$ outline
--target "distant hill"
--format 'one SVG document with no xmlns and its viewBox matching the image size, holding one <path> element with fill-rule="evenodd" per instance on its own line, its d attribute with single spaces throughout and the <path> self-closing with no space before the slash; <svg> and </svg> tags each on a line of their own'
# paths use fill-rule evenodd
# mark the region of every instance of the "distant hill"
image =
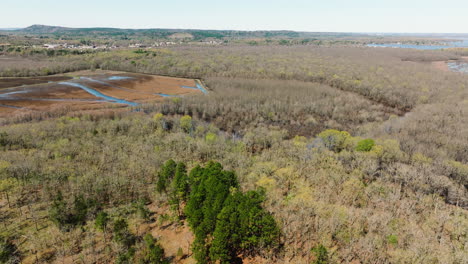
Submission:
<svg viewBox="0 0 468 264">
<path fill-rule="evenodd" d="M 70 28 L 54 26 L 38 25 L 33 25 L 23 29 L 19 29 L 18 31 L 20 31 L 32 33 L 51 33 L 70 30 Z"/>
<path fill-rule="evenodd" d="M 250 31 L 228 30 L 208 30 L 186 29 L 163 29 L 159 28 L 147 29 L 129 29 L 97 27 L 95 28 L 73 28 L 56 26 L 40 25 L 36 24 L 23 29 L 14 30 L 13 32 L 21 34 L 56 35 L 79 36 L 95 35 L 104 36 L 141 36 L 153 38 L 170 38 L 174 39 L 185 38 L 190 38 L 196 40 L 211 38 L 217 39 L 230 38 L 309 38 L 321 36 L 340 37 L 362 35 L 364 34 L 346 33 L 326 33 L 322 32 L 318 33 L 308 32 L 299 32 L 286 30 L 268 31 Z"/>
</svg>

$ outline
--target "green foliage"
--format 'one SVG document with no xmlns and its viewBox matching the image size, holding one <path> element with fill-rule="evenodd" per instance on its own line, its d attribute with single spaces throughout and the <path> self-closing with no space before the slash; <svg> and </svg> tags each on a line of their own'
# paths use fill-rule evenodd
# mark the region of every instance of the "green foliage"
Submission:
<svg viewBox="0 0 468 264">
<path fill-rule="evenodd" d="M 169 202 L 173 210 L 177 212 L 177 216 L 180 217 L 182 213 L 180 209 L 181 207 L 181 203 L 186 201 L 189 193 L 189 185 L 187 173 L 185 164 L 180 161 L 177 165 L 174 179 L 172 182 L 172 190 L 170 194 L 170 198 Z"/>
<path fill-rule="evenodd" d="M 134 251 L 136 250 L 132 247 L 126 251 L 119 254 L 116 260 L 116 264 L 131 264 L 133 263 L 132 260 L 134 256 L 136 251 Z"/>
<path fill-rule="evenodd" d="M 156 184 L 156 191 L 160 193 L 168 191 L 167 190 L 167 188 L 170 180 L 172 180 L 175 175 L 175 172 L 177 165 L 175 161 L 171 159 L 171 160 L 166 161 L 166 162 L 162 167 L 158 175 L 158 180 Z"/>
<path fill-rule="evenodd" d="M 283 39 L 281 39 L 278 44 L 281 45 L 290 45 L 290 41 Z"/>
<path fill-rule="evenodd" d="M 214 230 L 217 214 L 221 211 L 224 201 L 229 194 L 232 187 L 238 188 L 237 180 L 234 173 L 230 171 L 224 171 L 220 163 L 210 162 L 206 167 L 198 169 L 197 177 L 201 176 L 201 182 L 192 186 L 192 190 L 186 208 L 186 213 L 189 223 L 195 230 L 199 228 L 210 234 Z M 196 182 L 196 180 L 192 180 L 192 182 Z"/>
<path fill-rule="evenodd" d="M 114 223 L 113 229 L 114 239 L 117 242 L 121 244 L 127 248 L 130 248 L 135 242 L 135 237 L 129 232 L 128 227 L 127 221 L 124 219 L 117 219 Z"/>
<path fill-rule="evenodd" d="M 245 194 L 237 191 L 238 184 L 235 174 L 228 171 L 224 171 L 219 163 L 210 162 L 205 168 L 197 167 L 191 171 L 189 179 L 192 189 L 185 210 L 189 223 L 195 234 L 195 240 L 192 246 L 195 258 L 200 264 L 218 260 L 222 263 L 231 263 L 241 251 L 254 255 L 261 247 L 265 248 L 278 246 L 279 230 L 272 216 L 262 208 L 261 204 L 265 196 L 253 190 Z M 213 238 L 209 243 L 209 237 Z"/>
<path fill-rule="evenodd" d="M 218 260 L 222 263 L 232 263 L 237 256 L 242 252 L 255 253 L 261 248 L 266 248 L 277 247 L 279 242 L 278 238 L 280 232 L 272 216 L 262 208 L 261 204 L 264 199 L 263 195 L 255 191 L 250 191 L 245 194 L 237 191 L 226 199 L 223 209 L 218 215 L 212 243 L 210 250 L 210 258 L 213 260 Z"/>
<path fill-rule="evenodd" d="M 109 217 L 107 213 L 103 211 L 97 214 L 95 221 L 95 227 L 100 230 L 103 231 L 105 231 L 107 227 L 109 221 Z"/>
<path fill-rule="evenodd" d="M 176 254 L 177 258 L 181 259 L 183 256 L 184 255 L 183 250 L 181 247 L 179 247 Z"/>
<path fill-rule="evenodd" d="M 144 240 L 146 248 L 146 253 L 143 260 L 143 263 L 160 264 L 165 264 L 170 262 L 166 260 L 166 259 L 164 250 L 157 241 L 153 238 L 151 234 L 147 234 L 144 236 Z"/>
<path fill-rule="evenodd" d="M 186 115 L 180 118 L 180 125 L 181 129 L 187 133 L 189 133 L 191 131 L 192 127 L 192 117 L 187 115 Z"/>
<path fill-rule="evenodd" d="M 142 49 L 138 49 L 138 50 L 133 51 L 134 53 L 139 54 L 144 54 L 148 53 L 148 52 Z"/>
<path fill-rule="evenodd" d="M 397 235 L 392 234 L 392 235 L 387 236 L 387 242 L 392 245 L 394 245 L 394 246 L 398 244 L 398 239 Z"/>
<path fill-rule="evenodd" d="M 217 135 L 215 133 L 209 132 L 208 132 L 205 137 L 205 141 L 208 143 L 213 144 L 215 143 L 217 139 Z"/>
<path fill-rule="evenodd" d="M 185 163 L 179 162 L 177 165 L 176 169 L 175 176 L 173 183 L 173 189 L 176 197 L 181 201 L 186 201 L 189 191 L 189 186 L 187 172 Z"/>
<path fill-rule="evenodd" d="M 148 221 L 150 218 L 151 213 L 147 207 L 146 208 L 145 201 L 143 200 L 138 200 L 134 205 L 136 210 L 136 214 L 142 219 L 146 221 Z"/>
<path fill-rule="evenodd" d="M 127 231 L 128 227 L 127 221 L 123 219 L 117 219 L 114 223 L 113 231 L 115 235 L 122 233 Z"/>
<path fill-rule="evenodd" d="M 329 262 L 328 249 L 327 251 L 326 247 L 321 244 L 318 245 L 311 250 L 315 257 L 315 260 L 311 263 L 314 264 L 328 264 Z"/>
<path fill-rule="evenodd" d="M 87 218 L 88 210 L 91 206 L 91 201 L 86 201 L 82 195 L 76 195 L 74 199 L 73 206 L 71 206 L 65 201 L 63 196 L 61 192 L 59 191 L 54 199 L 54 200 L 49 211 L 49 218 L 55 223 L 62 229 L 67 230 L 77 225 L 81 225 L 85 223 Z"/>
<path fill-rule="evenodd" d="M 0 132 L 0 146 L 5 147 L 3 146 L 7 146 L 9 142 L 8 138 L 8 134 L 5 132 Z"/>
<path fill-rule="evenodd" d="M 344 131 L 340 131 L 332 129 L 322 131 L 317 137 L 321 139 L 324 145 L 330 150 L 335 152 L 339 152 L 345 148 L 346 146 L 347 140 L 351 138 L 350 134 L 348 132 Z"/>
<path fill-rule="evenodd" d="M 355 148 L 356 151 L 366 152 L 370 151 L 375 144 L 375 141 L 372 139 L 365 139 L 358 142 L 356 147 Z"/>
<path fill-rule="evenodd" d="M 85 223 L 88 211 L 88 204 L 86 200 L 84 199 L 83 195 L 78 195 L 77 197 L 76 195 L 74 202 L 73 218 L 72 222 L 76 225 L 80 224 L 81 225 Z"/>
<path fill-rule="evenodd" d="M 17 263 L 12 260 L 15 259 L 17 253 L 17 249 L 16 245 L 12 242 L 12 240 L 6 237 L 0 236 L 0 263 Z"/>
<path fill-rule="evenodd" d="M 65 226 L 69 221 L 69 217 L 67 213 L 68 210 L 66 201 L 65 201 L 61 192 L 59 191 L 56 196 L 49 211 L 49 218 L 60 227 Z"/>
<path fill-rule="evenodd" d="M 188 221 L 195 235 L 195 240 L 193 246 L 194 255 L 198 262 L 205 263 L 209 258 L 208 245 L 205 240 L 214 230 L 216 226 L 216 220 L 217 216 L 222 209 L 225 200 L 228 196 L 232 187 L 238 187 L 237 180 L 233 172 L 223 170 L 221 164 L 213 162 L 209 162 L 205 168 L 197 167 L 190 173 L 192 188 L 185 210 Z"/>
</svg>

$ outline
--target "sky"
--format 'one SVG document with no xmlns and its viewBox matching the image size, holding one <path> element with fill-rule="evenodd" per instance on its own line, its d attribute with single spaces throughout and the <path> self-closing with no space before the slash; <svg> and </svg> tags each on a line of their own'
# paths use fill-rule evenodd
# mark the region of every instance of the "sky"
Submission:
<svg viewBox="0 0 468 264">
<path fill-rule="evenodd" d="M 272 0 L 232 0 L 228 1 L 218 0 L 125 0 L 24 0 L 18 1 L 0 0 L 0 28 L 21 28 L 36 24 L 72 27 L 107 27 L 130 28 L 168 28 L 201 29 L 258 30 L 288 30 L 318 32 L 390 32 L 413 33 L 468 33 L 468 0 Z"/>
</svg>

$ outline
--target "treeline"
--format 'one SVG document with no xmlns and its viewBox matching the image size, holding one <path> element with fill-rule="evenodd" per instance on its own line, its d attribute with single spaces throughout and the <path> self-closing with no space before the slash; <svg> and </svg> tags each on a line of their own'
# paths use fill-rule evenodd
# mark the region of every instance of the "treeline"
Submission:
<svg viewBox="0 0 468 264">
<path fill-rule="evenodd" d="M 408 111 L 418 104 L 434 101 L 441 91 L 441 87 L 447 80 L 441 73 L 427 65 L 416 64 L 405 61 L 433 60 L 460 58 L 449 51 L 411 51 L 406 50 L 341 47 L 319 47 L 281 46 L 265 47 L 243 46 L 229 46 L 225 47 L 179 47 L 168 49 L 157 49 L 155 53 L 140 54 L 129 51 L 115 51 L 90 55 L 67 56 L 57 60 L 45 60 L 43 65 L 49 69 L 48 74 L 84 69 L 118 70 L 194 78 L 222 77 L 252 79 L 296 80 L 326 84 L 342 90 L 353 92 L 372 100 L 404 112 Z M 13 65 L 3 65 L 2 76 L 26 76 L 24 67 L 17 67 Z M 454 75 L 449 79 L 452 86 L 457 87 L 465 81 L 460 76 Z M 28 69 L 27 74 L 31 75 L 36 70 Z M 71 67 L 75 63 L 81 65 Z M 34 74 L 45 74 L 38 72 Z"/>
<path fill-rule="evenodd" d="M 0 53 L 4 53 L 3 55 L 13 56 L 34 57 L 51 57 L 71 55 L 94 54 L 101 51 L 92 50 L 86 49 L 88 50 L 70 49 L 54 49 L 40 48 L 18 47 L 4 47 L 0 46 Z"/>
</svg>

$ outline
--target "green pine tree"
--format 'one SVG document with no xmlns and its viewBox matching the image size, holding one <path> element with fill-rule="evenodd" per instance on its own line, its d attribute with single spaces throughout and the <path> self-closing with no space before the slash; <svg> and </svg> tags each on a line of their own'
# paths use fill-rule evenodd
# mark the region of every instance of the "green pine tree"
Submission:
<svg viewBox="0 0 468 264">
<path fill-rule="evenodd" d="M 156 184 L 156 191 L 160 193 L 168 191 L 167 190 L 168 185 L 170 181 L 171 180 L 172 180 L 175 174 L 176 167 L 177 165 L 174 160 L 171 159 L 165 162 L 165 163 L 158 174 L 158 180 Z"/>
</svg>

